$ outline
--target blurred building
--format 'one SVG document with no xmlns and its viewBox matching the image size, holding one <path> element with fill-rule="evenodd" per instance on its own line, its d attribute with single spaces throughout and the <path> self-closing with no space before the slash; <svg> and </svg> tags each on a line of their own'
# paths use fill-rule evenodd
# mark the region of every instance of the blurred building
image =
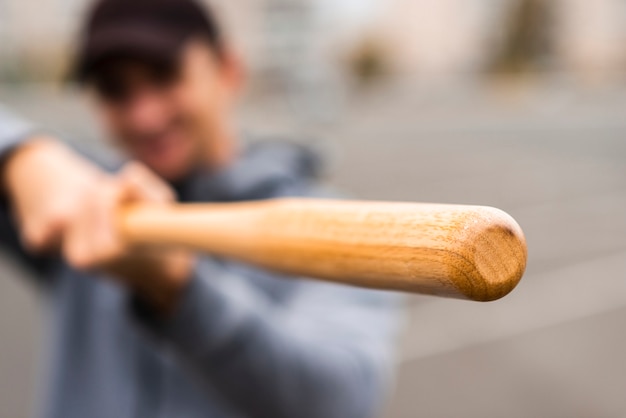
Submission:
<svg viewBox="0 0 626 418">
<path fill-rule="evenodd" d="M 596 79 L 620 77 L 625 66 L 626 38 L 626 1 L 616 0 L 555 0 L 562 15 L 557 17 L 560 30 L 557 39 L 557 45 L 563 67 L 580 76 L 587 78 Z"/>
<path fill-rule="evenodd" d="M 343 68 L 367 44 L 376 46 L 376 53 L 395 74 L 417 75 L 426 80 L 461 75 L 475 74 L 487 68 L 502 48 L 507 48 L 507 35 L 515 36 L 516 14 L 528 3 L 534 3 L 537 10 L 549 10 L 549 16 L 536 28 L 549 31 L 551 60 L 542 70 L 558 70 L 596 77 L 622 72 L 624 65 L 624 43 L 626 36 L 626 2 L 622 0 L 390 0 L 383 1 L 371 0 L 202 0 L 213 4 L 224 18 L 229 33 L 246 57 L 254 74 L 279 74 L 291 71 L 294 67 L 311 69 L 322 62 Z M 0 0 L 0 79 L 25 78 L 53 78 L 61 74 L 79 21 L 90 0 Z"/>
<path fill-rule="evenodd" d="M 81 14 L 85 2 L 81 0 L 56 0 L 38 1 L 0 0 L 0 78 L 19 79 L 23 72 L 30 69 L 35 74 L 35 68 L 40 68 L 42 72 L 50 69 L 57 74 L 61 59 L 65 58 L 71 34 Z"/>
</svg>

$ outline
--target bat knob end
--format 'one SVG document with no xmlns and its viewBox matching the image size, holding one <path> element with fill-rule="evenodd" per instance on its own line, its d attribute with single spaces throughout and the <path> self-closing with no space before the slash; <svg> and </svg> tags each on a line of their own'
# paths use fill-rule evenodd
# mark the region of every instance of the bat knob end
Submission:
<svg viewBox="0 0 626 418">
<path fill-rule="evenodd" d="M 464 276 L 455 282 L 459 291 L 467 298 L 478 301 L 493 301 L 501 298 L 511 292 L 517 285 L 523 276 L 527 261 L 527 247 L 525 238 L 522 230 L 518 224 L 510 215 L 499 209 L 488 207 L 477 207 L 474 215 L 467 220 L 469 227 L 465 228 L 466 234 L 461 256 L 468 261 L 457 275 Z"/>
</svg>

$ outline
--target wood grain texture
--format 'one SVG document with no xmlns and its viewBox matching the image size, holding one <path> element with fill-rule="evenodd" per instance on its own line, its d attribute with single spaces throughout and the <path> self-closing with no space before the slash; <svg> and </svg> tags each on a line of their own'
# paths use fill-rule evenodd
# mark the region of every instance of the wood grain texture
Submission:
<svg viewBox="0 0 626 418">
<path fill-rule="evenodd" d="M 231 258 L 287 274 L 322 279 L 360 286 L 482 301 L 489 301 L 503 297 L 517 285 L 525 269 L 527 254 L 525 239 L 521 229 L 514 219 L 499 209 L 476 206 L 306 199 L 277 199 L 251 202 L 178 205 L 156 207 L 138 205 L 125 208 L 120 217 L 120 231 L 129 242 L 135 244 L 167 244 L 184 246 L 223 257 Z"/>
</svg>

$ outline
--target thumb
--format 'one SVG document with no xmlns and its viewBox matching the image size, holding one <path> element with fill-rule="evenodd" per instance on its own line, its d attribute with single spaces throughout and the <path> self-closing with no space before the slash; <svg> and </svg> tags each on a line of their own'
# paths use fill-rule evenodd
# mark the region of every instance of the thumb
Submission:
<svg viewBox="0 0 626 418">
<path fill-rule="evenodd" d="M 118 183 L 125 193 L 124 197 L 126 202 L 141 201 L 156 203 L 167 203 L 175 201 L 175 195 L 173 190 L 155 174 L 142 164 L 134 162 L 130 162 L 120 172 L 117 177 Z"/>
</svg>

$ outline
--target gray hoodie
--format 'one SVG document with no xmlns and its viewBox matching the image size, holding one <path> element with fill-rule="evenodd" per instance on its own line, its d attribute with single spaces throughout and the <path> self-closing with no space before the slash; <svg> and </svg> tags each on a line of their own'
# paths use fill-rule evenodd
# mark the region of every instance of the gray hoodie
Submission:
<svg viewBox="0 0 626 418">
<path fill-rule="evenodd" d="M 358 418 L 373 416 L 378 412 L 389 388 L 397 326 L 398 296 L 388 293 L 354 288 L 296 278 L 288 278 L 225 260 L 207 257 L 201 259 L 174 315 L 162 321 L 123 288 L 107 278 L 74 270 L 58 258 L 35 258 L 20 247 L 15 226 L 11 219 L 8 202 L 0 200 L 0 243 L 35 272 L 42 292 L 50 301 L 48 349 L 44 398 L 41 402 L 41 416 L 49 418 L 228 417 Z M 181 201 L 235 201 L 299 195 L 312 196 L 321 193 L 315 182 L 316 165 L 314 156 L 304 148 L 280 143 L 262 143 L 250 147 L 232 166 L 216 175 L 198 172 L 175 186 Z M 31 127 L 0 107 L 0 159 L 27 138 Z"/>
</svg>

